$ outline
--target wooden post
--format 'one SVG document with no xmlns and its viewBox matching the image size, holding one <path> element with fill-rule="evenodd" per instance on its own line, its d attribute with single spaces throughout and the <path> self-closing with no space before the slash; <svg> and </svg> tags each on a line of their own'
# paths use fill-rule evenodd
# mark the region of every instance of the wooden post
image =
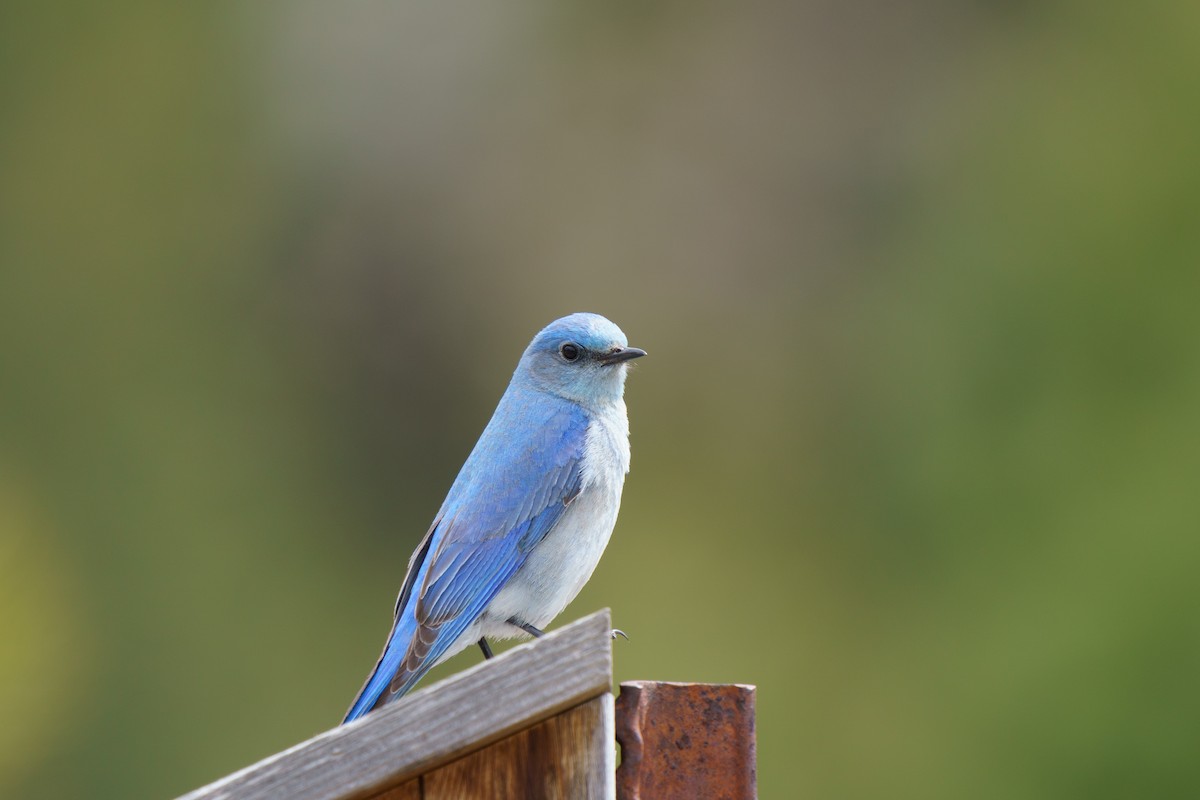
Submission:
<svg viewBox="0 0 1200 800">
<path fill-rule="evenodd" d="M 545 798 L 610 800 L 614 795 L 615 754 L 611 686 L 611 622 L 606 609 L 383 707 L 350 724 L 336 728 L 180 798 L 186 800 L 432 800 L 436 798 Z"/>
<path fill-rule="evenodd" d="M 573 800 L 750 800 L 755 797 L 754 688 L 749 686 L 626 682 L 615 705 L 611 691 L 611 622 L 606 609 L 467 670 L 184 796 L 181 800 Z M 621 743 L 623 762 L 615 769 L 616 741 Z"/>
<path fill-rule="evenodd" d="M 622 683 L 616 706 L 616 733 L 622 749 L 622 762 L 617 774 L 617 800 L 753 800 L 756 796 L 755 688 L 751 686 L 638 681 Z"/>
</svg>

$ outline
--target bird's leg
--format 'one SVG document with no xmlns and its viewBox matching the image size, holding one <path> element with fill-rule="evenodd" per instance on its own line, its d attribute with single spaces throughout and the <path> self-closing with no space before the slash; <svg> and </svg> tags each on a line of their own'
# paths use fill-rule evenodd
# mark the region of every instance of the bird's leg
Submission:
<svg viewBox="0 0 1200 800">
<path fill-rule="evenodd" d="M 530 624 L 519 622 L 515 619 L 508 619 L 508 623 L 518 627 L 535 638 L 540 638 L 544 636 L 544 632 Z"/>
<path fill-rule="evenodd" d="M 485 659 L 489 659 L 493 658 L 493 653 L 485 637 L 481 637 L 478 643 Z"/>
</svg>

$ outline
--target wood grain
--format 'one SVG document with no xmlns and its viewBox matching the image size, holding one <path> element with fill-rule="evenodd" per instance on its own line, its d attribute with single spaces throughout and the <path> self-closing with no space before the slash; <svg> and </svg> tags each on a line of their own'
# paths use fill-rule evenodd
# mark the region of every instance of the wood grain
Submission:
<svg viewBox="0 0 1200 800">
<path fill-rule="evenodd" d="M 373 796 L 368 800 L 422 800 L 421 783 L 421 779 L 417 778 L 409 781 L 399 786 Z"/>
<path fill-rule="evenodd" d="M 612 695 L 607 693 L 424 775 L 424 800 L 609 800 L 614 796 L 615 745 L 612 724 Z"/>
<path fill-rule="evenodd" d="M 611 691 L 611 625 L 609 611 L 605 609 L 406 697 L 349 724 L 331 730 L 184 796 L 180 800 L 364 800 L 563 711 Z"/>
</svg>

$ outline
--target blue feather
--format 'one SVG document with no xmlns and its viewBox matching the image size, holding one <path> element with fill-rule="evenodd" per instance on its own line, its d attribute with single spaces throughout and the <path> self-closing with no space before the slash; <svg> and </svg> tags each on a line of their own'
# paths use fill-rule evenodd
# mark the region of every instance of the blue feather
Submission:
<svg viewBox="0 0 1200 800">
<path fill-rule="evenodd" d="M 505 584 L 519 570 L 530 550 L 543 540 L 581 489 L 581 464 L 589 418 L 578 405 L 564 400 L 529 402 L 530 389 L 514 384 L 502 399 L 497 411 L 461 470 L 431 528 L 412 561 L 397 604 L 394 626 L 379 661 L 344 719 L 355 720 L 382 702 L 407 692 L 425 674 L 480 615 Z"/>
</svg>

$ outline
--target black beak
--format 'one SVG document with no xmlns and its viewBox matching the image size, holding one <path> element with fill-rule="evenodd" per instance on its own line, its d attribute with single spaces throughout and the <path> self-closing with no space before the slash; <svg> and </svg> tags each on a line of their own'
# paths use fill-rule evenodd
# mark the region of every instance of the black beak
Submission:
<svg viewBox="0 0 1200 800">
<path fill-rule="evenodd" d="M 603 365 L 611 365 L 620 363 L 642 357 L 647 355 L 646 351 L 635 347 L 625 347 L 617 349 L 605 354 L 598 356 L 596 360 Z"/>
</svg>

